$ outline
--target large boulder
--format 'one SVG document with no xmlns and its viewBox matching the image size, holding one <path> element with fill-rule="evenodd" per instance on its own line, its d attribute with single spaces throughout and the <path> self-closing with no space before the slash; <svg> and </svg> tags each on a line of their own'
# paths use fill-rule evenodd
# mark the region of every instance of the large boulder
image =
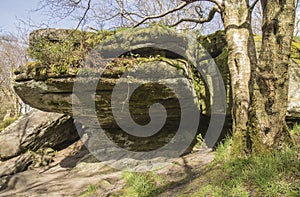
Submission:
<svg viewBox="0 0 300 197">
<path fill-rule="evenodd" d="M 31 63 L 22 67 L 15 72 L 16 76 L 14 86 L 16 92 L 26 104 L 44 111 L 62 113 L 74 116 L 73 106 L 74 98 L 73 92 L 74 86 L 81 87 L 81 91 L 92 97 L 96 92 L 95 101 L 94 100 L 97 117 L 102 129 L 106 131 L 108 136 L 112 139 L 120 146 L 130 150 L 146 151 L 155 149 L 170 141 L 175 135 L 180 123 L 181 115 L 183 109 L 193 108 L 197 110 L 198 101 L 196 100 L 195 85 L 193 78 L 191 69 L 183 58 L 170 51 L 156 50 L 153 47 L 157 45 L 163 45 L 158 38 L 169 39 L 170 46 L 180 53 L 184 53 L 184 48 L 187 46 L 182 45 L 176 48 L 172 36 L 177 40 L 177 35 L 172 29 L 157 27 L 148 29 L 132 30 L 123 34 L 119 37 L 112 39 L 108 39 L 105 50 L 105 54 L 122 53 L 122 47 L 111 40 L 117 40 L 121 42 L 130 41 L 135 42 L 139 44 L 139 50 L 133 52 L 139 56 L 134 56 L 117 57 L 112 61 L 107 63 L 107 69 L 100 75 L 99 68 L 86 66 L 78 69 L 77 74 L 71 69 L 67 69 L 62 73 L 57 72 L 57 66 L 55 63 L 48 65 L 44 65 L 42 61 Z M 165 108 L 167 112 L 167 120 L 163 127 L 159 132 L 145 140 L 145 138 L 132 136 L 123 131 L 113 115 L 111 103 L 112 93 L 117 84 L 123 92 L 115 96 L 117 103 L 122 103 L 130 99 L 129 110 L 132 118 L 134 122 L 140 125 L 145 125 L 152 121 L 149 115 L 149 108 L 155 103 L 161 103 Z M 90 130 L 97 128 L 98 122 L 93 119 L 94 113 L 86 111 L 76 116 L 76 119 L 80 119 L 84 125 L 90 128 Z M 193 103 L 185 103 L 181 106 L 179 102 L 180 97 L 188 97 L 193 99 Z M 127 92 L 134 87 L 138 87 L 129 99 Z M 172 88 L 181 87 L 180 90 L 186 93 L 174 93 Z M 53 37 L 53 33 L 51 29 L 50 36 L 40 33 L 45 38 Z M 89 85 L 97 80 L 97 85 L 95 89 Z M 155 79 L 155 80 L 145 78 L 145 74 Z M 148 34 L 153 42 L 147 42 Z M 36 36 L 32 36 L 31 40 L 39 40 Z M 159 114 L 158 110 L 152 113 Z M 202 88 L 202 94 L 206 93 Z M 30 45 L 35 47 L 36 43 Z M 54 39 L 57 43 L 57 38 Z M 197 111 L 198 115 L 201 113 Z"/>
<path fill-rule="evenodd" d="M 76 130 L 75 126 L 71 117 L 63 114 L 45 112 L 34 109 L 28 113 L 24 115 L 0 133 L 0 160 L 3 161 L 17 156 L 29 150 L 32 151 L 36 151 L 41 148 L 48 147 L 58 148 L 63 146 L 65 144 L 69 144 L 73 142 L 79 138 L 78 134 Z"/>
<path fill-rule="evenodd" d="M 13 158 L 6 161 L 0 161 L 0 178 L 3 177 L 15 174 L 19 172 L 25 171 L 32 162 L 33 155 L 30 153 L 28 152 Z M 2 189 L 1 186 L 0 189 Z"/>
<path fill-rule="evenodd" d="M 130 81 L 125 81 L 121 78 L 116 76 L 118 72 L 122 77 L 122 68 L 116 69 L 111 74 L 107 73 L 99 79 L 97 87 L 94 91 L 88 84 L 96 80 L 92 77 L 79 77 L 49 78 L 44 81 L 40 81 L 33 79 L 24 81 L 20 80 L 16 81 L 14 86 L 16 91 L 25 103 L 41 110 L 67 114 L 73 117 L 72 101 L 73 103 L 72 95 L 74 84 L 82 87 L 81 91 L 92 96 L 96 91 L 95 103 L 98 120 L 102 128 L 107 131 L 107 135 L 120 145 L 130 150 L 137 150 L 142 151 L 154 149 L 171 140 L 178 129 L 180 121 L 182 108 L 178 100 L 178 96 L 169 87 L 182 87 L 182 90 L 187 89 L 190 93 L 191 98 L 195 97 L 190 88 L 192 83 L 181 74 L 183 71 L 174 66 L 170 66 L 167 62 L 160 60 L 158 61 L 134 63 L 134 60 L 130 63 L 133 68 L 137 65 L 141 68 L 137 71 L 130 69 L 129 75 L 133 76 L 138 72 L 151 72 L 152 69 L 156 71 L 159 70 L 163 71 L 168 77 L 161 76 L 163 85 L 151 82 L 145 83 L 145 78 L 139 78 L 139 73 L 135 77 L 131 77 Z M 167 111 L 167 119 L 166 123 L 159 133 L 151 137 L 146 140 L 141 138 L 131 136 L 122 131 L 114 118 L 111 103 L 113 88 L 118 84 L 121 90 L 126 90 L 116 96 L 116 103 L 121 103 L 127 100 L 127 90 L 138 86 L 130 99 L 130 103 L 129 108 L 132 119 L 138 124 L 145 125 L 151 121 L 149 114 L 149 108 L 152 104 L 157 103 L 163 104 Z M 88 127 L 97 128 L 98 124 L 93 118 L 94 112 L 88 113 L 86 111 L 81 114 L 77 114 L 76 118 L 80 120 Z M 192 106 L 186 104 L 185 108 L 197 108 L 197 104 L 193 102 Z"/>
<path fill-rule="evenodd" d="M 31 105 L 43 110 L 50 111 L 55 111 L 70 114 L 70 97 L 68 96 L 73 86 L 72 85 L 78 69 L 71 65 L 66 69 L 61 61 L 50 57 L 60 57 L 57 53 L 61 54 L 66 52 L 53 50 L 53 48 L 65 48 L 64 41 L 69 37 L 74 47 L 69 50 L 74 54 L 72 58 L 60 58 L 63 59 L 78 59 L 78 53 L 86 53 L 88 49 L 102 42 L 108 37 L 111 38 L 115 32 L 101 32 L 95 33 L 56 29 L 42 29 L 34 31 L 30 35 L 30 44 L 33 57 L 39 61 L 34 63 L 30 63 L 21 69 L 16 71 L 16 82 L 15 86 L 16 90 L 23 100 Z M 225 35 L 223 31 L 218 31 L 213 34 L 199 37 L 198 40 L 201 44 L 210 54 L 214 58 L 223 78 L 227 95 L 227 113 L 229 114 L 231 110 L 231 97 L 230 76 L 227 61 L 228 54 L 226 44 Z M 291 117 L 300 117 L 299 85 L 300 55 L 300 38 L 295 38 L 292 44 L 292 51 L 290 69 L 289 102 L 287 115 Z M 129 42 L 142 43 L 146 39 L 145 34 L 150 34 L 151 39 L 165 36 L 165 40 L 169 40 L 168 35 L 172 37 L 176 37 L 176 33 L 168 28 L 163 28 L 155 26 L 151 28 L 128 30 L 123 36 L 110 39 L 112 44 L 107 46 L 106 50 L 109 54 L 112 51 L 122 51 L 122 45 L 115 45 L 114 40 L 123 43 Z M 199 102 L 201 103 L 203 113 L 209 114 L 210 106 L 207 89 L 206 89 L 202 79 L 198 80 L 196 75 L 193 80 L 201 82 L 195 84 L 197 97 L 201 97 Z M 143 49 L 138 51 L 139 55 L 159 55 L 166 56 L 170 58 L 177 58 L 179 57 L 167 51 L 152 50 L 151 46 L 154 43 L 147 43 Z M 40 97 L 50 97 L 38 99 L 22 95 L 27 91 L 40 91 Z M 116 69 L 110 73 L 104 78 L 110 79 L 121 74 L 120 69 Z M 257 51 L 259 51 L 261 41 L 261 37 L 255 36 Z M 50 50 L 41 50 L 44 45 L 40 45 L 45 42 L 52 46 Z M 181 53 L 187 46 L 174 46 L 174 49 Z M 58 100 L 55 104 L 57 107 L 45 104 L 46 101 L 50 102 L 51 99 L 53 101 Z M 56 92 L 60 92 L 60 99 L 57 99 Z M 85 58 L 81 55 L 79 63 Z M 45 92 L 49 93 L 53 92 L 53 94 L 44 94 Z M 61 109 L 52 109 L 58 107 Z M 55 64 L 62 63 L 59 65 Z"/>
</svg>

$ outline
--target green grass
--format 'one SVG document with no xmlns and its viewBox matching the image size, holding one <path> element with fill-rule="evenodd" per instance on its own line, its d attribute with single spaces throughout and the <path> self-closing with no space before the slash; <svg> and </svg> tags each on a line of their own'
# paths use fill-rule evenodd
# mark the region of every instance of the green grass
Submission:
<svg viewBox="0 0 300 197">
<path fill-rule="evenodd" d="M 123 176 L 124 177 L 126 182 L 126 186 L 124 190 L 124 196 L 137 197 L 143 197 L 154 196 L 160 193 L 160 186 L 163 182 L 162 178 L 152 172 L 139 173 L 137 172 L 125 172 L 124 171 Z"/>
<path fill-rule="evenodd" d="M 10 117 L 4 120 L 4 121 L 0 123 L 0 131 L 2 131 L 3 130 L 19 118 L 20 117 Z"/>
<path fill-rule="evenodd" d="M 229 137 L 224 143 L 219 146 L 216 152 L 216 159 L 209 167 L 212 171 L 207 175 L 207 184 L 205 185 L 199 190 L 192 194 L 192 196 L 269 196 L 300 196 L 300 162 L 296 151 L 290 147 L 283 152 L 275 151 L 269 154 L 261 156 L 255 156 L 240 158 L 230 158 L 229 153 L 230 145 L 232 141 Z M 296 129 L 300 129 L 298 125 Z"/>
<path fill-rule="evenodd" d="M 293 127 L 294 128 L 290 130 L 291 135 L 296 135 L 294 134 L 299 135 L 300 133 L 300 124 L 296 123 Z"/>
<path fill-rule="evenodd" d="M 86 197 L 90 196 L 94 194 L 96 194 L 96 192 L 97 190 L 95 185 L 90 185 L 87 187 L 87 191 L 83 193 L 80 197 Z"/>
<path fill-rule="evenodd" d="M 198 149 L 202 146 L 203 146 L 204 141 L 204 137 L 203 139 L 202 134 L 198 134 L 196 137 L 196 143 L 193 148 L 193 150 L 197 150 Z"/>
<path fill-rule="evenodd" d="M 215 153 L 215 159 L 213 159 L 217 162 L 218 161 L 227 161 L 229 160 L 231 156 L 230 155 L 230 148 L 232 144 L 232 138 L 228 136 L 227 136 L 225 140 L 223 141 L 225 142 L 219 143 L 219 144 L 217 149 Z"/>
</svg>

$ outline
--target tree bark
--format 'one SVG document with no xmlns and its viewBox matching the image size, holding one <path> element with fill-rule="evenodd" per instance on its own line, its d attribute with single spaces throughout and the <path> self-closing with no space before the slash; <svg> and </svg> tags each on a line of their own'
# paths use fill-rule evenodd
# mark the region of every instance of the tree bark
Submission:
<svg viewBox="0 0 300 197">
<path fill-rule="evenodd" d="M 230 72 L 233 101 L 232 105 L 233 131 L 234 144 L 233 149 L 234 154 L 240 155 L 244 155 L 248 150 L 250 140 L 247 128 L 252 91 L 252 81 L 251 81 L 253 70 L 256 64 L 256 57 L 255 46 L 251 26 L 251 13 L 248 0 L 226 0 L 224 5 L 224 9 L 222 13 L 222 18 L 224 23 L 226 34 L 226 39 L 228 46 L 228 64 Z"/>
<path fill-rule="evenodd" d="M 254 82 L 254 95 L 251 110 L 251 118 L 249 122 L 248 129 L 250 131 L 251 141 L 251 151 L 257 153 L 263 153 L 266 151 L 276 149 L 280 149 L 283 143 L 289 143 L 290 139 L 285 119 L 288 101 L 288 67 L 290 59 L 291 45 L 293 34 L 295 14 L 295 0 L 274 0 L 270 1 L 266 0 L 261 0 L 263 12 L 263 20 L 262 33 L 263 31 L 262 45 Z"/>
</svg>

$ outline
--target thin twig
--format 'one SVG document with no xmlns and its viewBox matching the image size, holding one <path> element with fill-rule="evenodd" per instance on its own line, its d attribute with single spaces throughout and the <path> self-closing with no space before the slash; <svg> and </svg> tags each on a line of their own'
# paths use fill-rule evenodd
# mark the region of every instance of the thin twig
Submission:
<svg viewBox="0 0 300 197">
<path fill-rule="evenodd" d="M 88 6 L 85 11 L 79 22 L 76 27 L 75 30 L 77 30 L 86 17 L 89 10 L 90 10 L 91 6 L 91 0 L 88 0 Z"/>
<path fill-rule="evenodd" d="M 130 14 L 127 14 L 129 13 L 125 10 L 123 2 L 120 0 L 116 0 L 118 4 L 120 9 L 120 13 L 121 17 L 122 17 L 130 21 L 131 24 L 134 24 L 136 21 L 132 18 Z"/>
</svg>

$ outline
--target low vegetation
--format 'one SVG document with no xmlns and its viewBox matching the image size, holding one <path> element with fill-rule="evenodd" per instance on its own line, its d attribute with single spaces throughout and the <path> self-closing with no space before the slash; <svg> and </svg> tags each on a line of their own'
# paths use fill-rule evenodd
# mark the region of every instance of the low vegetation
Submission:
<svg viewBox="0 0 300 197">
<path fill-rule="evenodd" d="M 298 123 L 296 123 L 293 127 L 293 128 L 290 132 L 293 137 L 295 137 L 295 135 L 300 135 L 300 124 Z"/>
<path fill-rule="evenodd" d="M 86 197 L 96 194 L 96 190 L 97 190 L 95 185 L 89 185 L 87 188 L 86 192 L 85 192 L 79 197 Z"/>
<path fill-rule="evenodd" d="M 212 196 L 300 196 L 300 164 L 299 159 L 296 153 L 293 149 L 288 149 L 284 152 L 276 152 L 270 155 L 258 156 L 254 156 L 247 158 L 233 158 L 229 160 L 221 161 L 215 161 L 214 166 L 218 166 L 211 175 L 210 182 L 194 194 L 197 196 L 203 196 L 207 195 Z"/>
<path fill-rule="evenodd" d="M 151 172 L 140 173 L 136 172 L 124 172 L 123 175 L 125 179 L 126 183 L 126 186 L 124 190 L 124 196 L 129 197 L 143 197 L 154 196 L 160 193 L 161 191 L 160 187 L 159 186 L 163 184 L 163 179 L 159 176 Z"/>
<path fill-rule="evenodd" d="M 19 118 L 17 117 L 11 117 L 6 119 L 2 122 L 0 122 L 0 132 L 5 129 L 5 128 L 11 124 L 16 120 Z"/>
<path fill-rule="evenodd" d="M 230 154 L 230 148 L 233 140 L 229 138 L 217 147 L 215 160 L 206 168 L 207 173 L 195 179 L 182 193 L 187 193 L 191 196 L 255 196 L 300 196 L 300 171 L 299 148 L 296 146 L 292 148 L 286 147 L 284 151 L 277 151 L 268 154 L 245 157 L 240 158 L 234 157 Z M 291 135 L 300 135 L 300 125 L 296 124 L 291 131 Z M 195 189 L 200 182 L 202 186 L 198 189 Z M 177 196 L 186 196 L 180 194 Z"/>
<path fill-rule="evenodd" d="M 124 172 L 122 177 L 125 182 L 125 186 L 119 194 L 125 197 L 148 197 L 160 195 L 161 196 L 179 196 L 184 197 L 188 196 L 195 197 L 201 197 L 208 196 L 212 197 L 227 196 L 245 197 L 252 196 L 261 196 L 272 197 L 281 196 L 296 197 L 300 196 L 300 173 L 299 146 L 289 147 L 285 147 L 284 151 L 276 151 L 263 155 L 256 155 L 241 157 L 233 157 L 230 152 L 233 138 L 229 137 L 222 143 L 220 143 L 215 153 L 215 158 L 213 162 L 206 166 L 204 170 L 197 174 L 192 175 L 174 184 L 170 179 L 169 175 L 160 174 L 156 174 L 155 171 L 151 172 Z M 97 190 L 95 186 L 90 186 L 82 196 L 94 196 Z M 291 131 L 291 136 L 300 135 L 300 125 L 296 124 Z M 198 136 L 198 143 L 202 142 L 201 136 Z"/>
</svg>

